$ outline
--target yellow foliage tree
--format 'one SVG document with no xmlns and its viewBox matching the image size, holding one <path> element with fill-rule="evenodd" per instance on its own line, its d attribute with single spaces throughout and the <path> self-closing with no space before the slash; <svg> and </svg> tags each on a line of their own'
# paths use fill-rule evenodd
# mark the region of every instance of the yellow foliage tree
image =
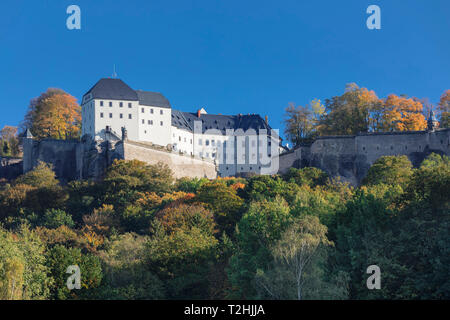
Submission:
<svg viewBox="0 0 450 320">
<path fill-rule="evenodd" d="M 442 95 L 438 106 L 441 114 L 440 117 L 440 127 L 446 128 L 450 127 L 450 89 L 445 91 Z"/>
<path fill-rule="evenodd" d="M 32 134 L 39 139 L 45 138 L 66 139 L 78 138 L 80 134 L 81 118 L 81 108 L 77 103 L 76 98 L 58 89 L 50 89 L 38 98 L 31 101 L 24 123 L 24 126 L 30 129 Z"/>
<path fill-rule="evenodd" d="M 408 98 L 391 94 L 386 99 L 384 103 L 383 122 L 383 131 L 407 131 L 424 130 L 427 125 L 425 117 L 422 113 L 423 109 L 423 104 L 419 101 L 413 98 Z"/>
</svg>

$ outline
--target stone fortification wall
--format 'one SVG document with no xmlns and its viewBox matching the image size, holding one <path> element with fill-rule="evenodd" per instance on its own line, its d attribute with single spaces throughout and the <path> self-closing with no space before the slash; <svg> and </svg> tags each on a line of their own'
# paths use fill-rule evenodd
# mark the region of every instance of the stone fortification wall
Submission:
<svg viewBox="0 0 450 320">
<path fill-rule="evenodd" d="M 151 164 L 155 164 L 158 162 L 166 163 L 172 170 L 175 178 L 188 177 L 197 177 L 199 178 L 204 177 L 212 179 L 217 177 L 216 165 L 211 161 L 167 151 L 161 148 L 152 147 L 143 143 L 128 141 L 123 142 L 123 153 L 124 159 L 130 160 L 133 159 L 139 160 Z"/>
<path fill-rule="evenodd" d="M 333 177 L 340 177 L 344 180 L 354 185 L 360 184 L 372 164 L 381 156 L 396 155 L 407 155 L 414 166 L 418 166 L 432 152 L 444 155 L 450 155 L 450 129 L 442 129 L 435 131 L 397 132 L 383 133 L 367 133 L 354 136 L 336 136 L 320 137 L 309 146 L 300 146 L 294 150 L 280 155 L 280 174 L 288 171 L 290 167 L 301 168 L 307 166 L 317 167 L 323 170 Z"/>
</svg>

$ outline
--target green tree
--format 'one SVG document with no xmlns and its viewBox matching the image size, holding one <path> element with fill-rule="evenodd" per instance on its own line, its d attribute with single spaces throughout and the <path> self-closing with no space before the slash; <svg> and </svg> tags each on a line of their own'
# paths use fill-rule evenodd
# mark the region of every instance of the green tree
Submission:
<svg viewBox="0 0 450 320">
<path fill-rule="evenodd" d="M 106 242 L 103 249 L 98 253 L 102 262 L 104 276 L 102 281 L 102 285 L 97 290 L 95 294 L 95 298 L 106 299 L 125 299 L 129 300 L 136 299 L 163 299 L 165 295 L 164 285 L 160 279 L 148 269 L 145 259 L 146 249 L 146 245 L 149 240 L 147 236 L 141 236 L 131 233 L 126 233 L 121 235 L 115 236 Z"/>
<path fill-rule="evenodd" d="M 39 162 L 37 166 L 30 171 L 20 176 L 15 180 L 15 184 L 25 184 L 34 187 L 38 188 L 45 187 L 52 187 L 58 185 L 59 183 L 55 176 L 55 174 L 50 165 L 43 162 Z"/>
<path fill-rule="evenodd" d="M 0 227 L 0 299 L 47 299 L 49 296 L 49 287 L 52 283 L 52 279 L 48 277 L 48 269 L 45 265 L 45 259 L 44 254 L 45 246 L 35 233 L 23 225 L 16 233 L 12 233 Z"/>
<path fill-rule="evenodd" d="M 236 190 L 221 183 L 217 182 L 210 182 L 202 185 L 199 189 L 196 199 L 201 202 L 206 203 L 208 207 L 212 210 L 216 218 L 220 231 L 225 231 L 229 236 L 233 233 L 236 223 L 240 220 L 242 212 L 240 211 L 244 201 L 237 195 Z"/>
<path fill-rule="evenodd" d="M 74 227 L 74 223 L 71 216 L 69 215 L 64 211 L 60 209 L 47 209 L 42 219 L 41 225 L 42 225 L 47 228 L 54 229 L 64 225 L 70 228 Z"/>
<path fill-rule="evenodd" d="M 8 142 L 9 141 L 3 140 L 2 147 L 2 155 L 5 156 L 9 156 L 11 152 L 11 149 Z"/>
<path fill-rule="evenodd" d="M 334 245 L 327 238 L 327 228 L 319 222 L 319 218 L 312 216 L 303 216 L 295 220 L 283 233 L 280 239 L 272 246 L 271 251 L 273 258 L 273 264 L 266 270 L 258 269 L 256 281 L 258 285 L 265 293 L 269 297 L 273 299 L 296 299 L 300 300 L 310 298 L 329 298 L 330 293 L 333 298 L 346 298 L 345 286 L 339 286 L 336 284 L 326 282 L 324 278 L 323 264 L 327 247 Z"/>
<path fill-rule="evenodd" d="M 54 280 L 54 284 L 51 288 L 52 297 L 56 299 L 75 299 L 89 296 L 89 290 L 96 288 L 100 285 L 102 277 L 101 263 L 98 257 L 91 254 L 83 254 L 79 248 L 67 248 L 58 244 L 53 247 L 47 252 L 46 259 L 46 264 L 49 268 L 52 276 Z M 66 285 L 67 279 L 70 275 L 66 272 L 67 268 L 72 265 L 76 265 L 80 268 L 81 278 L 81 290 L 69 290 Z"/>
<path fill-rule="evenodd" d="M 289 207 L 284 199 L 278 197 L 271 201 L 265 200 L 251 203 L 248 210 L 243 216 L 236 229 L 236 249 L 230 259 L 230 263 L 227 271 L 231 286 L 230 298 L 241 298 L 248 299 L 258 297 L 255 283 L 255 277 L 258 269 L 266 269 L 272 260 L 270 251 L 270 247 L 281 238 L 282 233 L 292 220 L 292 218 L 289 213 Z"/>
<path fill-rule="evenodd" d="M 188 228 L 178 229 L 171 233 L 166 232 L 161 224 L 157 220 L 153 225 L 153 235 L 148 245 L 147 254 L 147 260 L 152 272 L 158 276 L 166 285 L 167 291 L 167 298 L 182 299 L 206 299 L 208 292 L 209 282 L 208 275 L 211 268 L 215 263 L 218 252 L 218 240 L 213 236 L 207 233 L 195 226 Z"/>
<path fill-rule="evenodd" d="M 311 187 L 314 187 L 320 185 L 325 185 L 328 179 L 328 175 L 320 169 L 312 167 L 306 167 L 301 169 L 291 168 L 289 170 L 284 176 L 285 181 L 292 181 L 300 186 L 305 184 Z"/>
<path fill-rule="evenodd" d="M 368 171 L 367 176 L 363 180 L 363 184 L 370 185 L 378 184 L 382 183 L 392 185 L 398 184 L 399 185 L 405 185 L 411 176 L 413 172 L 412 165 L 407 156 L 384 156 L 376 160 Z"/>
</svg>

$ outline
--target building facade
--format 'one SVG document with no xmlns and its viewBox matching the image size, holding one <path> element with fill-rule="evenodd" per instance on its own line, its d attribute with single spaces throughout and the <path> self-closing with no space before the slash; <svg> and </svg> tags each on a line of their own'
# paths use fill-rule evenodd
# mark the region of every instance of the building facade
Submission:
<svg viewBox="0 0 450 320">
<path fill-rule="evenodd" d="M 169 148 L 175 152 L 217 162 L 219 176 L 232 176 L 243 173 L 272 174 L 277 172 L 278 164 L 273 162 L 282 149 L 279 134 L 269 126 L 267 119 L 263 120 L 259 115 L 254 114 L 242 115 L 219 115 L 208 114 L 203 108 L 193 113 L 180 111 L 173 109 L 168 99 L 160 93 L 133 89 L 120 79 L 105 78 L 98 81 L 82 98 L 82 136 L 89 136 L 96 140 L 108 140 L 109 133 L 114 133 L 119 137 L 124 129 L 127 134 L 127 139 L 132 141 L 151 144 Z"/>
</svg>

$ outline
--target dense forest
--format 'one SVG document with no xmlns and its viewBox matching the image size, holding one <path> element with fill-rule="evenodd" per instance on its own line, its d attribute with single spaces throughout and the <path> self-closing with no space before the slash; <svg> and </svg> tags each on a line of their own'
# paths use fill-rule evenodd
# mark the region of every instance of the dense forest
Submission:
<svg viewBox="0 0 450 320">
<path fill-rule="evenodd" d="M 291 169 L 287 175 L 253 176 L 247 178 L 189 179 L 173 179 L 172 173 L 164 163 L 152 166 L 138 161 L 116 161 L 107 171 L 102 181 L 74 181 L 62 186 L 49 165 L 41 163 L 33 170 L 12 181 L 0 181 L 0 299 L 450 299 L 450 213 L 449 209 L 450 161 L 448 157 L 432 154 L 416 169 L 405 156 L 381 157 L 371 168 L 362 185 L 356 188 L 329 177 L 317 168 Z M 381 289 L 368 290 L 366 268 L 375 264 L 381 269 Z M 69 290 L 66 285 L 69 265 L 78 265 L 81 271 L 81 289 Z"/>
</svg>

